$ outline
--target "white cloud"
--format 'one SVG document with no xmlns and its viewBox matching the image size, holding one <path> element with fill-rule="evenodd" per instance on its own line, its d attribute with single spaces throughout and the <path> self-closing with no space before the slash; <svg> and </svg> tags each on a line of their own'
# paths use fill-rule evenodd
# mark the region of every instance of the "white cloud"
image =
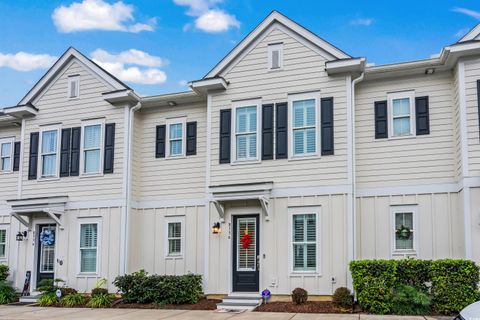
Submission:
<svg viewBox="0 0 480 320">
<path fill-rule="evenodd" d="M 181 80 L 178 82 L 179 86 L 184 87 L 188 86 L 188 81 L 186 80 Z"/>
<path fill-rule="evenodd" d="M 167 77 L 166 73 L 158 68 L 163 66 L 168 62 L 164 59 L 157 56 L 153 56 L 146 52 L 135 49 L 131 49 L 115 54 L 110 53 L 102 49 L 98 49 L 91 53 L 91 56 L 93 60 L 109 72 L 123 81 L 133 83 L 150 85 L 166 83 Z"/>
<path fill-rule="evenodd" d="M 368 26 L 372 25 L 375 21 L 374 19 L 370 18 L 360 18 L 352 20 L 350 22 L 351 25 L 362 26 Z"/>
<path fill-rule="evenodd" d="M 202 31 L 213 33 L 223 32 L 227 31 L 231 28 L 240 28 L 240 23 L 234 15 L 228 13 L 223 10 L 216 8 L 216 5 L 222 3 L 224 0 L 174 0 L 175 5 L 188 6 L 189 8 L 186 14 L 190 16 L 196 17 L 194 24 L 195 28 Z M 189 23 L 184 26 L 182 30 L 187 31 L 193 26 Z"/>
<path fill-rule="evenodd" d="M 59 58 L 46 54 L 34 54 L 23 52 L 19 52 L 15 54 L 4 54 L 0 53 L 0 67 L 7 67 L 19 71 L 30 71 L 38 69 L 47 69 L 51 67 L 55 62 Z"/>
<path fill-rule="evenodd" d="M 227 13 L 221 10 L 210 10 L 203 14 L 196 19 L 195 24 L 195 28 L 208 32 L 213 32 L 211 33 L 228 31 L 232 27 L 240 28 L 240 24 L 238 20 L 234 16 Z"/>
<path fill-rule="evenodd" d="M 120 31 L 137 33 L 141 31 L 153 31 L 156 23 L 156 18 L 148 20 L 147 23 L 134 23 L 133 13 L 134 9 L 132 5 L 127 5 L 120 1 L 112 4 L 106 2 L 102 0 L 84 0 L 81 2 L 75 2 L 67 6 L 61 6 L 56 8 L 52 15 L 53 22 L 56 26 L 58 31 L 65 33 L 80 31 L 96 30 Z"/>
<path fill-rule="evenodd" d="M 475 19 L 480 20 L 480 12 L 464 8 L 458 7 L 455 8 L 451 10 L 458 13 L 461 13 L 469 16 Z"/>
</svg>

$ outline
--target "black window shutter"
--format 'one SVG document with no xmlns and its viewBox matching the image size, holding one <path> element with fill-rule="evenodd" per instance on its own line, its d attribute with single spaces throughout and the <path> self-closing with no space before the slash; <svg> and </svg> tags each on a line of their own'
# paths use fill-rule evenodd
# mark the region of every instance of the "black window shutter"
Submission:
<svg viewBox="0 0 480 320">
<path fill-rule="evenodd" d="M 34 132 L 30 134 L 30 142 L 29 163 L 29 169 L 28 178 L 29 180 L 33 180 L 37 178 L 38 155 L 39 141 L 39 134 L 38 132 Z"/>
<path fill-rule="evenodd" d="M 230 163 L 230 155 L 231 151 L 230 150 L 231 128 L 231 109 L 224 109 L 220 111 L 220 138 L 219 163 Z"/>
<path fill-rule="evenodd" d="M 70 149 L 71 143 L 71 133 L 72 129 L 70 128 L 65 128 L 67 129 L 62 129 L 60 159 L 60 177 L 66 177 L 70 175 L 70 157 L 71 147 Z"/>
<path fill-rule="evenodd" d="M 156 158 L 164 158 L 165 156 L 166 129 L 166 125 L 160 125 L 156 127 Z"/>
<path fill-rule="evenodd" d="M 276 159 L 283 159 L 288 158 L 288 103 L 277 103 L 276 106 Z"/>
<path fill-rule="evenodd" d="M 188 122 L 186 125 L 186 155 L 196 155 L 197 135 L 197 122 Z"/>
<path fill-rule="evenodd" d="M 14 143 L 14 147 L 13 166 L 13 171 L 19 171 L 20 161 L 21 143 L 22 142 L 16 142 Z"/>
<path fill-rule="evenodd" d="M 388 124 L 387 105 L 387 101 L 377 101 L 374 103 L 375 107 L 375 139 L 388 138 Z"/>
<path fill-rule="evenodd" d="M 70 176 L 78 176 L 80 171 L 79 164 L 80 160 L 80 156 L 81 134 L 81 128 L 79 127 L 74 127 L 76 128 L 72 128 L 71 135 L 72 135 L 71 140 L 70 166 Z"/>
<path fill-rule="evenodd" d="M 274 104 L 267 104 L 262 106 L 262 160 L 268 160 L 273 159 L 273 130 Z"/>
<path fill-rule="evenodd" d="M 114 158 L 115 136 L 115 123 L 107 123 L 105 126 L 105 139 L 104 162 L 104 174 L 113 173 L 114 171 Z"/>
<path fill-rule="evenodd" d="M 327 98 L 322 98 L 321 101 L 321 155 L 334 155 L 334 106 L 333 97 L 329 97 Z"/>
<path fill-rule="evenodd" d="M 416 135 L 425 135 L 430 133 L 429 118 L 429 100 L 428 96 L 423 96 L 425 97 L 416 97 L 415 99 L 416 121 Z"/>
</svg>

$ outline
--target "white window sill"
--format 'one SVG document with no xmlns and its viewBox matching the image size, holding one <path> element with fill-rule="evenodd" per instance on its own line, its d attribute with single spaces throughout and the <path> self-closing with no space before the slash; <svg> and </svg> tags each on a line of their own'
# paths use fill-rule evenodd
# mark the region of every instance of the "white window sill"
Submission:
<svg viewBox="0 0 480 320">
<path fill-rule="evenodd" d="M 268 74 L 269 73 L 273 73 L 285 70 L 282 68 L 284 67 L 279 67 L 281 68 L 271 68 L 267 69 Z"/>
<path fill-rule="evenodd" d="M 257 159 L 252 159 L 250 160 L 236 160 L 230 163 L 230 164 L 235 166 L 236 165 L 246 165 L 257 164 L 261 163 L 261 160 Z"/>
<path fill-rule="evenodd" d="M 60 180 L 60 177 L 41 177 L 37 178 L 37 181 L 56 181 Z"/>
<path fill-rule="evenodd" d="M 167 260 L 180 260 L 184 258 L 183 255 L 168 255 L 164 258 Z"/>
<path fill-rule="evenodd" d="M 85 178 L 98 177 L 102 177 L 105 175 L 102 173 L 84 173 L 80 175 L 80 178 Z"/>
<path fill-rule="evenodd" d="M 0 175 L 12 174 L 14 171 L 12 170 L 8 170 L 10 171 L 0 171 Z"/>
<path fill-rule="evenodd" d="M 319 159 L 321 158 L 319 154 L 309 154 L 311 155 L 294 156 L 290 156 L 292 157 L 288 158 L 288 161 L 295 161 L 308 160 Z"/>
<path fill-rule="evenodd" d="M 417 255 L 418 253 L 414 250 L 396 250 L 392 252 L 392 256 L 398 256 L 413 255 Z"/>
<path fill-rule="evenodd" d="M 166 155 L 165 160 L 182 159 L 186 158 L 186 155 L 177 155 L 173 156 L 167 156 Z"/>
<path fill-rule="evenodd" d="M 96 272 L 92 273 L 88 273 L 84 272 L 85 273 L 79 273 L 75 276 L 78 278 L 97 278 L 101 276 L 97 273 Z"/>
<path fill-rule="evenodd" d="M 400 136 L 390 136 L 389 135 L 388 140 L 396 140 L 407 139 L 411 139 L 416 138 L 416 135 L 414 134 L 410 135 Z"/>
<path fill-rule="evenodd" d="M 290 276 L 320 276 L 320 273 L 315 271 L 291 271 L 290 274 Z"/>
</svg>

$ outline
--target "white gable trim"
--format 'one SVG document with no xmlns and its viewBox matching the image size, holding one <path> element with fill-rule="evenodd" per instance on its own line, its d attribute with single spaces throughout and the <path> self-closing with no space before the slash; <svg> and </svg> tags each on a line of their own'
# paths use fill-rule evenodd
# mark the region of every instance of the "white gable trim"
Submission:
<svg viewBox="0 0 480 320">
<path fill-rule="evenodd" d="M 44 92 L 46 88 L 50 86 L 60 75 L 67 65 L 71 65 L 72 61 L 70 60 L 74 59 L 87 69 L 91 71 L 93 75 L 109 86 L 113 90 L 129 89 L 125 85 L 87 58 L 75 49 L 70 47 L 59 59 L 35 85 L 19 103 L 20 105 L 32 102 L 40 94 Z"/>
<path fill-rule="evenodd" d="M 467 41 L 474 40 L 480 35 L 480 24 L 478 24 L 473 28 L 458 41 L 459 42 L 463 42 Z"/>
<path fill-rule="evenodd" d="M 260 37 L 268 30 L 270 26 L 276 22 L 297 35 L 303 42 L 307 42 L 330 55 L 332 59 L 346 59 L 351 57 L 305 28 L 296 23 L 278 12 L 274 11 L 266 18 L 249 34 L 203 78 L 207 78 L 216 76 L 223 72 L 230 65 L 245 51 Z"/>
</svg>

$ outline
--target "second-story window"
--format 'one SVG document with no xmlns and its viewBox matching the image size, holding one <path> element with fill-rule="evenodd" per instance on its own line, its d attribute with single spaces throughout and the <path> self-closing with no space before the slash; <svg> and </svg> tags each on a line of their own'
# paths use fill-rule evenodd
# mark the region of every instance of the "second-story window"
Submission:
<svg viewBox="0 0 480 320">
<path fill-rule="evenodd" d="M 0 171 L 3 172 L 8 172 L 12 171 L 12 167 L 13 163 L 12 159 L 13 151 L 13 141 L 10 139 L 0 139 Z"/>
<path fill-rule="evenodd" d="M 410 136 L 414 135 L 414 94 L 412 91 L 407 92 L 390 93 L 388 101 L 389 104 L 390 126 L 391 127 L 390 134 L 391 137 L 399 137 Z"/>
<path fill-rule="evenodd" d="M 185 146 L 186 132 L 186 118 L 177 118 L 171 119 L 167 122 L 167 157 L 181 157 L 185 156 L 186 144 Z"/>
<path fill-rule="evenodd" d="M 82 154 L 83 158 L 82 163 L 82 174 L 96 174 L 101 173 L 102 164 L 103 134 L 103 121 L 89 121 L 83 124 L 83 142 L 82 146 L 83 150 Z"/>
<path fill-rule="evenodd" d="M 317 155 L 318 153 L 319 130 L 318 125 L 318 94 L 301 94 L 297 95 L 293 95 L 289 98 L 290 102 L 291 133 L 291 158 Z"/>
<path fill-rule="evenodd" d="M 40 150 L 41 154 L 40 160 L 41 164 L 41 177 L 46 178 L 57 177 L 58 173 L 58 159 L 59 161 L 58 152 L 58 128 L 44 128 L 41 133 L 41 146 Z"/>
<path fill-rule="evenodd" d="M 273 70 L 277 70 L 282 68 L 283 66 L 283 45 L 282 43 L 278 43 L 276 44 L 272 44 L 268 45 L 268 69 Z"/>
<path fill-rule="evenodd" d="M 237 107 L 235 110 L 235 146 L 236 160 L 242 161 L 247 160 L 256 160 L 257 158 L 257 106 L 253 106 Z"/>
</svg>

